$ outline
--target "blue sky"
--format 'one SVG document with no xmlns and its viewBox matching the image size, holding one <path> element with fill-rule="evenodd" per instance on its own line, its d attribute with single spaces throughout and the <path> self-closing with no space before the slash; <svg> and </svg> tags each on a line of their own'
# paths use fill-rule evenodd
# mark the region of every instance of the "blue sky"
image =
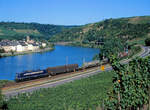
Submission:
<svg viewBox="0 0 150 110">
<path fill-rule="evenodd" d="M 35 22 L 47 24 L 71 25 L 81 25 L 89 23 L 91 23 L 103 20 L 109 18 L 117 18 L 124 17 L 139 16 L 150 15 L 150 0 L 0 0 L 0 21 L 6 21 L 27 22 Z"/>
</svg>

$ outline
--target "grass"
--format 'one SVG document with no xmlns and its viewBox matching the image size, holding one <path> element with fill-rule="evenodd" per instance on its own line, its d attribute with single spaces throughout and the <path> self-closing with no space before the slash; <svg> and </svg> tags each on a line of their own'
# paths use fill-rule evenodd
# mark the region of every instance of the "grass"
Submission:
<svg viewBox="0 0 150 110">
<path fill-rule="evenodd" d="M 6 84 L 13 81 L 8 80 L 0 80 L 0 87 L 2 87 Z"/>
<path fill-rule="evenodd" d="M 112 84 L 112 80 L 113 72 L 103 72 L 96 75 L 86 78 L 79 80 L 74 81 L 70 83 L 64 84 L 53 88 L 43 89 L 34 92 L 29 94 L 22 94 L 18 96 L 15 98 L 11 98 L 8 102 L 8 108 L 11 108 L 11 110 L 56 110 L 70 110 L 68 109 L 77 110 L 90 109 L 95 110 L 96 108 L 101 106 L 102 102 L 105 98 L 108 90 L 111 86 Z"/>
</svg>

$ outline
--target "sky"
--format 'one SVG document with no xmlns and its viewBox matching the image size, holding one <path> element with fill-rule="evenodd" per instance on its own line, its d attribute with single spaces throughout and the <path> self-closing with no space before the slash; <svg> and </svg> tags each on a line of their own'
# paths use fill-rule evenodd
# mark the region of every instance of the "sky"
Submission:
<svg viewBox="0 0 150 110">
<path fill-rule="evenodd" d="M 137 16 L 141 16 L 150 15 L 150 0 L 0 0 L 0 21 L 5 21 L 5 22 L 9 21 L 9 22 L 13 21 L 18 22 L 36 22 L 44 24 L 69 25 L 83 25 L 85 24 L 97 22 L 105 19 L 114 18 L 128 17 Z"/>
</svg>

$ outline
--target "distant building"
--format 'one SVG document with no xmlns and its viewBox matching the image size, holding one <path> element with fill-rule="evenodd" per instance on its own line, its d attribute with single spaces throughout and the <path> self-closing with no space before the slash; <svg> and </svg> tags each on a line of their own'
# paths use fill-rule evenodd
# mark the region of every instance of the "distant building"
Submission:
<svg viewBox="0 0 150 110">
<path fill-rule="evenodd" d="M 31 51 L 33 50 L 33 45 L 32 44 L 28 44 L 28 50 Z"/>
<path fill-rule="evenodd" d="M 39 49 L 39 45 L 37 44 L 33 44 L 33 50 L 38 50 Z"/>
<path fill-rule="evenodd" d="M 3 46 L 4 51 L 7 52 L 12 51 L 12 46 Z"/>
<path fill-rule="evenodd" d="M 16 52 L 23 52 L 24 51 L 22 45 L 17 45 L 16 50 Z"/>
<path fill-rule="evenodd" d="M 2 50 L 3 48 L 5 52 L 12 52 L 10 51 L 18 52 L 31 51 L 38 50 L 40 46 L 46 47 L 46 43 L 38 42 L 33 41 L 35 40 L 30 40 L 30 38 L 28 35 L 26 38 L 26 42 L 25 40 L 18 40 L 20 41 L 12 40 L 13 41 L 9 40 L 4 40 L 0 41 L 0 47 Z"/>
<path fill-rule="evenodd" d="M 46 43 L 42 43 L 42 47 L 46 47 Z"/>
<path fill-rule="evenodd" d="M 26 38 L 26 42 L 29 42 L 30 41 L 30 37 L 28 35 Z"/>
<path fill-rule="evenodd" d="M 28 35 L 26 38 L 26 42 L 29 43 L 35 43 L 35 41 L 30 39 L 30 37 Z"/>
</svg>

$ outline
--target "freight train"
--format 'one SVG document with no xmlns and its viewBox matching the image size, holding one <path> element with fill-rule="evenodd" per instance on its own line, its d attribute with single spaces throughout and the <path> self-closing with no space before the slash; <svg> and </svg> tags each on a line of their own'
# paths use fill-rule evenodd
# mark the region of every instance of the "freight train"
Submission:
<svg viewBox="0 0 150 110">
<path fill-rule="evenodd" d="M 15 81 L 18 82 L 29 80 L 40 78 L 45 77 L 52 76 L 65 73 L 73 72 L 85 69 L 90 68 L 97 66 L 101 65 L 100 64 L 99 60 L 95 60 L 97 61 L 88 62 L 84 63 L 82 67 L 79 67 L 78 64 L 70 64 L 61 66 L 53 67 L 49 67 L 46 69 L 42 70 L 30 71 L 26 71 L 21 73 L 17 73 L 16 76 Z M 104 64 L 107 62 L 105 61 L 101 62 Z"/>
<path fill-rule="evenodd" d="M 18 82 L 29 80 L 40 78 L 45 77 L 52 76 L 64 73 L 72 72 L 77 70 L 78 68 L 78 64 L 68 64 L 70 65 L 66 65 L 54 67 L 48 67 L 47 69 L 43 70 L 30 71 L 26 71 L 21 73 L 16 73 L 16 76 L 15 81 Z"/>
</svg>

